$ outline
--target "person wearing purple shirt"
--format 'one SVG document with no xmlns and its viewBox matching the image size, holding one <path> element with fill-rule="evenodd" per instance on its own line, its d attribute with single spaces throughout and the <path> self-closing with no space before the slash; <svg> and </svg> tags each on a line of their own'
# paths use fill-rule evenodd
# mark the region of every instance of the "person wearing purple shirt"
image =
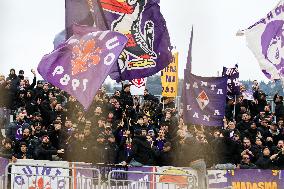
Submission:
<svg viewBox="0 0 284 189">
<path fill-rule="evenodd" d="M 22 132 L 25 128 L 29 128 L 30 126 L 29 124 L 25 122 L 25 116 L 23 112 L 18 112 L 16 116 L 16 120 L 15 121 L 10 123 L 6 129 L 5 133 L 7 134 L 5 135 L 13 141 L 18 141 L 22 139 Z"/>
</svg>

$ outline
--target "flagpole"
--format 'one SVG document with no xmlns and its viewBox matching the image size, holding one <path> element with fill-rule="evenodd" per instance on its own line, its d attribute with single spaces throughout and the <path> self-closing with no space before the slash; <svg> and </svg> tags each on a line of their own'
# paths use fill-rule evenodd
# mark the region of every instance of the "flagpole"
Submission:
<svg viewBox="0 0 284 189">
<path fill-rule="evenodd" d="M 235 97 L 234 107 L 233 114 L 233 121 L 235 121 L 235 117 L 236 103 L 236 96 L 238 95 L 234 95 Z"/>
</svg>

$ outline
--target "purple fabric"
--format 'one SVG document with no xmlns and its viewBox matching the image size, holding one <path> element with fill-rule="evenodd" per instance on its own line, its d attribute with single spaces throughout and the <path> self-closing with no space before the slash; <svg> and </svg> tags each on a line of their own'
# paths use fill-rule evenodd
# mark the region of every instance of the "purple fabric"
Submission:
<svg viewBox="0 0 284 189">
<path fill-rule="evenodd" d="M 227 94 L 230 95 L 239 95 L 240 93 L 239 75 L 239 73 L 238 68 L 237 66 L 233 68 L 229 68 L 223 67 L 223 71 L 222 76 L 226 76 L 228 77 L 227 88 Z"/>
<path fill-rule="evenodd" d="M 118 66 L 114 66 L 111 75 L 110 73 L 111 78 L 117 81 L 124 80 L 129 80 L 142 78 L 150 76 L 158 72 L 164 68 L 170 63 L 172 59 L 170 39 L 164 18 L 160 12 L 159 1 L 155 0 L 148 0 L 132 1 L 133 5 L 130 5 L 126 2 L 119 2 L 115 0 L 100 0 L 102 6 L 104 10 L 104 15 L 111 30 L 118 31 L 126 35 L 129 39 L 125 49 L 119 60 L 119 70 Z"/>
<path fill-rule="evenodd" d="M 221 170 L 209 170 L 208 173 L 209 189 L 212 188 L 216 189 L 219 188 L 221 189 L 226 188 L 283 188 L 280 186 L 283 186 L 282 171 L 278 170 L 273 170 L 275 171 L 270 170 L 250 169 L 237 169 L 235 170 L 227 170 L 229 171 Z"/>
<path fill-rule="evenodd" d="M 120 33 L 108 31 L 99 31 L 91 33 L 86 33 L 90 31 L 90 27 L 83 26 L 81 29 L 80 35 L 75 35 L 51 53 L 44 56 L 38 66 L 38 71 L 45 80 L 65 91 L 79 100 L 86 110 L 90 106 L 97 91 L 101 86 L 108 74 L 111 68 L 116 61 L 127 41 L 126 37 Z"/>
<path fill-rule="evenodd" d="M 227 77 L 203 77 L 197 76 L 189 73 L 185 75 L 185 87 L 184 89 L 185 93 L 185 97 L 183 101 L 184 107 L 184 119 L 185 123 L 192 124 L 197 124 L 201 125 L 202 124 L 206 126 L 222 126 L 223 122 L 223 118 L 225 113 L 225 108 L 227 89 Z"/>
</svg>

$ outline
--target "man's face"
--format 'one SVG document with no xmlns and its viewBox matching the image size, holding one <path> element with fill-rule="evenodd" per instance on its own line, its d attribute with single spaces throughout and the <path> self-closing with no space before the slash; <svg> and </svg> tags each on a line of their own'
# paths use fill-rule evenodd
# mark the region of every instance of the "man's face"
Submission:
<svg viewBox="0 0 284 189">
<path fill-rule="evenodd" d="M 87 121 L 85 122 L 85 126 L 86 126 L 90 127 L 91 125 L 91 121 Z"/>
<path fill-rule="evenodd" d="M 255 141 L 256 145 L 261 146 L 262 144 L 262 142 L 259 138 L 255 140 L 257 141 L 256 142 Z"/>
<path fill-rule="evenodd" d="M 250 129 L 256 129 L 256 124 L 254 123 L 252 123 L 250 127 L 252 128 Z"/>
<path fill-rule="evenodd" d="M 25 116 L 23 113 L 19 113 L 18 115 L 18 119 L 19 121 L 23 121 Z"/>
<path fill-rule="evenodd" d="M 261 125 L 265 127 L 269 126 L 268 125 L 268 122 L 266 120 L 262 120 L 264 121 L 261 121 Z"/>
<path fill-rule="evenodd" d="M 120 91 L 117 91 L 113 94 L 116 96 L 120 96 Z"/>
<path fill-rule="evenodd" d="M 22 153 L 26 153 L 27 151 L 27 146 L 26 145 L 22 145 L 21 147 L 21 151 Z"/>
<path fill-rule="evenodd" d="M 44 138 L 43 136 L 42 143 L 48 144 L 46 143 L 49 143 L 49 138 L 45 136 Z"/>
<path fill-rule="evenodd" d="M 228 126 L 230 130 L 236 129 L 235 128 L 235 123 L 231 121 L 231 122 L 228 123 Z"/>
<path fill-rule="evenodd" d="M 61 105 L 62 104 L 56 104 L 55 109 L 57 111 L 62 111 L 63 109 Z"/>
<path fill-rule="evenodd" d="M 30 135 L 30 133 L 29 129 L 24 129 L 23 134 L 23 138 L 28 138 Z"/>
<path fill-rule="evenodd" d="M 138 124 L 142 125 L 143 123 L 143 118 L 139 118 L 137 121 Z"/>
<path fill-rule="evenodd" d="M 88 129 L 84 129 L 84 135 L 86 136 L 90 136 L 91 135 L 91 131 Z"/>
<path fill-rule="evenodd" d="M 243 141 L 243 145 L 245 149 L 247 149 L 251 147 L 251 143 L 250 140 L 244 139 Z"/>
<path fill-rule="evenodd" d="M 264 109 L 265 112 L 270 112 L 270 107 L 269 106 L 265 106 Z"/>
<path fill-rule="evenodd" d="M 220 132 L 219 131 L 215 131 L 213 135 L 214 135 L 215 138 L 218 138 L 220 136 Z"/>
<path fill-rule="evenodd" d="M 7 149 L 11 149 L 12 145 L 11 147 L 11 143 L 5 143 L 5 148 Z"/>
<path fill-rule="evenodd" d="M 124 91 L 127 92 L 131 91 L 130 90 L 130 87 L 128 86 L 126 87 L 125 87 Z"/>
<path fill-rule="evenodd" d="M 148 124 L 148 117 L 147 116 L 143 116 L 143 122 L 144 124 Z"/>
<path fill-rule="evenodd" d="M 284 142 L 281 140 L 279 140 L 277 146 L 279 148 L 283 148 L 284 144 Z"/>
<path fill-rule="evenodd" d="M 65 127 L 68 128 L 72 128 L 73 124 L 72 126 L 72 121 L 71 120 L 67 120 L 66 122 L 65 120 Z"/>
<path fill-rule="evenodd" d="M 169 146 L 165 147 L 164 145 L 163 150 L 165 152 L 166 152 L 170 151 L 171 147 Z"/>
<path fill-rule="evenodd" d="M 101 137 L 99 138 L 97 138 L 97 142 L 101 144 L 104 143 L 105 139 Z"/>
<path fill-rule="evenodd" d="M 145 97 L 148 93 L 145 89 L 144 91 L 144 95 Z"/>
<path fill-rule="evenodd" d="M 166 114 L 166 119 L 170 119 L 171 118 L 171 114 L 172 113 L 168 112 Z"/>
<path fill-rule="evenodd" d="M 61 124 L 54 124 L 55 129 L 56 131 L 61 129 Z"/>
<path fill-rule="evenodd" d="M 102 112 L 102 111 L 101 107 L 96 107 L 95 112 L 95 114 L 101 114 Z"/>
<path fill-rule="evenodd" d="M 35 129 L 36 131 L 40 131 L 41 130 L 41 126 L 42 125 L 39 124 L 35 125 Z"/>
<path fill-rule="evenodd" d="M 49 88 L 48 84 L 44 84 L 43 86 L 43 90 L 47 91 Z"/>
<path fill-rule="evenodd" d="M 270 154 L 270 150 L 267 148 L 266 147 L 263 151 L 263 155 L 265 156 L 269 156 Z"/>
<path fill-rule="evenodd" d="M 247 121 L 248 119 L 248 114 L 243 114 L 242 116 L 242 120 Z"/>
<path fill-rule="evenodd" d="M 242 161 L 245 163 L 249 163 L 250 162 L 250 158 L 249 155 L 243 155 L 242 157 Z"/>
<path fill-rule="evenodd" d="M 145 136 L 147 135 L 147 131 L 143 129 L 142 132 L 143 133 L 140 135 Z"/>
<path fill-rule="evenodd" d="M 151 143 L 153 141 L 151 136 L 147 135 L 146 138 L 149 143 Z"/>
<path fill-rule="evenodd" d="M 25 80 L 20 80 L 20 84 L 18 85 L 22 86 L 25 86 Z"/>
<path fill-rule="evenodd" d="M 158 135 L 161 139 L 162 138 L 165 136 L 164 130 L 159 130 Z"/>
</svg>

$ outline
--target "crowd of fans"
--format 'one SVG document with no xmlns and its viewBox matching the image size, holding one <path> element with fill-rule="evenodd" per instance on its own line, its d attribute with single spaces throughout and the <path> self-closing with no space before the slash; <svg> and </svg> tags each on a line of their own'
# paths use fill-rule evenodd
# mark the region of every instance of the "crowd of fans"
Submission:
<svg viewBox="0 0 284 189">
<path fill-rule="evenodd" d="M 224 168 L 247 168 L 284 169 L 284 126 L 283 122 L 284 114 L 283 97 L 276 94 L 273 100 L 276 106 L 275 112 L 271 112 L 271 106 L 267 103 L 265 94 L 260 90 L 255 80 L 253 88 L 253 100 L 244 99 L 242 95 L 238 96 L 236 102 L 234 98 L 227 100 L 224 125 L 208 127 L 197 125 L 184 125 L 182 111 L 177 111 L 173 98 L 164 98 L 160 100 L 145 90 L 143 98 L 131 95 L 129 84 L 124 84 L 122 90 L 117 90 L 113 95 L 107 95 L 106 90 L 103 86 L 94 98 L 93 103 L 86 113 L 77 100 L 63 91 L 43 81 L 36 81 L 36 73 L 32 70 L 34 77 L 31 84 L 24 76 L 24 72 L 20 69 L 18 76 L 13 68 L 8 76 L 0 75 L 0 109 L 8 111 L 15 117 L 10 123 L 5 122 L 2 114 L 1 125 L 3 130 L 0 156 L 14 160 L 20 159 L 63 160 L 78 162 L 105 163 L 110 164 L 127 164 L 135 166 L 150 165 L 165 166 L 169 165 L 187 167 L 197 160 L 204 159 L 207 167 Z"/>
</svg>

